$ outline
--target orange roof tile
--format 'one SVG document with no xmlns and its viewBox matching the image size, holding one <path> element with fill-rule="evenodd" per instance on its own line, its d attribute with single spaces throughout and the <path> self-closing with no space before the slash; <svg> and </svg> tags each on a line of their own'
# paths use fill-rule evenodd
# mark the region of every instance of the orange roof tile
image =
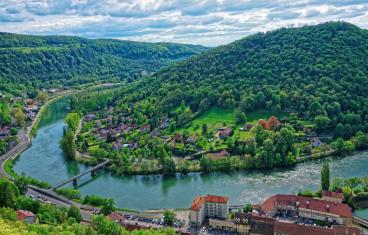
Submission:
<svg viewBox="0 0 368 235">
<path fill-rule="evenodd" d="M 224 196 L 220 196 L 210 195 L 203 196 L 199 195 L 193 201 L 191 207 L 192 210 L 196 210 L 197 211 L 201 208 L 203 204 L 207 202 L 214 203 L 222 203 L 224 204 L 228 202 L 229 198 Z"/>
</svg>

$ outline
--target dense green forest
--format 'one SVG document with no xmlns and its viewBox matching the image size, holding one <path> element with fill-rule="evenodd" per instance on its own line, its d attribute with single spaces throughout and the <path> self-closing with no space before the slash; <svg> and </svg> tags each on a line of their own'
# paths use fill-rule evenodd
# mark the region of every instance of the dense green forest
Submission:
<svg viewBox="0 0 368 235">
<path fill-rule="evenodd" d="M 149 74 L 175 61 L 181 60 L 207 50 L 207 48 L 202 46 L 189 45 L 170 43 L 149 43 L 104 39 L 95 40 L 77 37 L 67 36 L 38 36 L 22 35 L 6 33 L 0 33 L 0 90 L 11 92 L 15 90 L 21 90 L 27 87 L 51 87 L 57 85 L 72 85 L 81 84 L 95 80 L 104 81 L 121 81 L 122 79 L 133 80 L 140 77 L 145 74 Z"/>
<path fill-rule="evenodd" d="M 302 118 L 316 121 L 319 130 L 334 128 L 338 126 L 349 130 L 345 138 L 364 128 L 361 125 L 368 121 L 368 56 L 368 30 L 361 29 L 351 24 L 340 22 L 333 22 L 312 26 L 307 26 L 299 28 L 284 28 L 266 33 L 259 33 L 227 45 L 218 47 L 156 73 L 154 77 L 142 81 L 135 87 L 137 95 L 127 96 L 123 98 L 127 103 L 136 101 L 143 97 L 151 97 L 150 102 L 164 114 L 172 108 L 178 106 L 183 101 L 188 104 L 193 113 L 202 112 L 214 105 L 226 108 L 238 107 L 243 111 L 250 111 L 262 108 L 266 108 L 272 110 L 293 109 L 299 112 Z"/>
<path fill-rule="evenodd" d="M 166 156 L 160 160 L 165 172 L 165 164 L 171 172 L 174 165 L 167 156 L 176 155 L 177 146 L 181 143 L 178 133 L 187 138 L 193 128 L 191 123 L 214 107 L 226 110 L 236 110 L 236 118 L 241 125 L 247 120 L 246 115 L 259 110 L 267 110 L 271 113 L 284 112 L 290 113 L 279 126 L 277 119 L 268 120 L 278 125 L 269 128 L 264 120 L 252 130 L 249 138 L 245 141 L 236 135 L 218 143 L 240 159 L 226 158 L 216 161 L 209 161 L 204 157 L 200 162 L 202 170 L 257 167 L 265 168 L 295 164 L 297 157 L 311 153 L 311 146 L 305 144 L 310 131 L 326 135 L 339 141 L 324 145 L 322 152 L 328 152 L 331 147 L 338 153 L 347 153 L 367 146 L 368 118 L 368 56 L 368 31 L 345 22 L 330 22 L 317 25 L 294 28 L 283 28 L 265 33 L 259 33 L 234 42 L 230 44 L 211 49 L 206 52 L 165 68 L 151 76 L 133 83 L 120 89 L 95 96 L 83 97 L 76 97 L 73 103 L 73 108 L 84 113 L 110 106 L 116 107 L 113 114 L 131 115 L 128 121 L 142 125 L 148 123 L 153 131 L 158 127 L 164 118 L 168 117 L 171 121 L 169 128 L 163 133 L 174 138 L 174 148 L 166 144 L 157 150 L 157 139 L 137 134 L 122 137 L 139 144 L 138 150 L 124 150 L 121 154 L 123 163 L 137 156 L 150 159 L 155 156 Z M 206 133 L 207 127 L 203 124 L 199 142 L 203 142 L 204 137 L 209 143 L 214 133 Z M 120 118 L 114 116 L 113 123 L 121 124 Z M 204 149 L 201 143 L 196 143 L 197 150 Z M 212 162 L 222 162 L 217 166 L 213 164 L 207 165 Z"/>
</svg>

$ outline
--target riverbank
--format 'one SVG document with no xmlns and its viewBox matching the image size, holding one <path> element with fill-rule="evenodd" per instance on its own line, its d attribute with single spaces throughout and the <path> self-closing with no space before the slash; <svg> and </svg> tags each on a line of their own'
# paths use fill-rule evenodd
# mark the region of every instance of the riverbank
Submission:
<svg viewBox="0 0 368 235">
<path fill-rule="evenodd" d="M 314 160 L 301 163 L 289 168 L 278 168 L 271 170 L 253 170 L 230 172 L 193 173 L 168 175 L 127 175 L 119 176 L 101 171 L 94 177 L 86 176 L 78 181 L 78 189 L 84 198 L 87 195 L 96 195 L 102 198 L 114 198 L 117 208 L 127 208 L 137 211 L 141 211 L 168 208 L 188 208 L 193 198 L 200 194 L 228 195 L 232 205 L 240 205 L 248 203 L 257 203 L 272 194 L 283 193 L 295 194 L 308 188 L 314 191 L 318 190 L 320 178 L 320 169 L 324 160 Z M 59 139 L 62 135 L 65 124 L 64 119 L 67 112 L 68 102 L 61 100 L 51 105 L 49 110 L 50 114 L 45 115 L 49 121 L 43 121 L 32 146 L 15 163 L 14 170 L 19 175 L 23 172 L 27 175 L 40 180 L 46 181 L 53 185 L 79 173 L 86 169 L 86 165 L 75 162 L 65 161 L 59 146 Z M 353 155 L 348 157 L 331 157 L 331 177 L 339 177 L 348 178 L 352 176 L 363 176 L 367 175 L 368 156 L 367 152 L 357 152 Z M 73 187 L 71 183 L 65 187 Z"/>
</svg>

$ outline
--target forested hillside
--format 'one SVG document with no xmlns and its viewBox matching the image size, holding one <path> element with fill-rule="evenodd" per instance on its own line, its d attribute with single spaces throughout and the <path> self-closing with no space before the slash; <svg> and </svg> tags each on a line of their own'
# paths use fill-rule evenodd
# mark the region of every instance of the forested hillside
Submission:
<svg viewBox="0 0 368 235">
<path fill-rule="evenodd" d="M 368 31 L 347 23 L 339 22 L 331 22 L 318 25 L 295 28 L 285 28 L 265 33 L 259 33 L 227 45 L 218 47 L 162 70 L 151 76 L 123 87 L 118 91 L 104 93 L 99 96 L 77 97 L 73 100 L 73 109 L 87 113 L 92 110 L 101 109 L 101 124 L 87 123 L 80 144 L 82 150 L 94 152 L 96 156 L 120 156 L 113 167 L 116 172 L 133 172 L 137 169 L 144 172 L 151 172 L 161 170 L 165 172 L 202 170 L 206 171 L 251 168 L 271 168 L 275 166 L 289 166 L 312 154 L 344 154 L 368 147 L 368 35 Z M 200 163 L 195 159 L 173 163 L 171 156 L 185 156 L 190 157 L 192 153 L 204 153 L 215 153 L 201 157 Z M 137 155 L 151 161 L 139 169 L 136 161 Z M 130 126 L 130 129 L 120 136 L 119 127 Z M 118 143 L 133 146 L 129 149 L 120 148 Z M 105 137 L 106 143 L 100 142 L 104 132 L 111 133 Z M 140 132 L 134 131 L 137 125 L 142 128 Z M 110 113 L 110 122 L 105 121 Z M 151 132 L 145 135 L 148 127 Z M 119 151 L 111 152 L 114 147 Z"/>
<path fill-rule="evenodd" d="M 206 48 L 201 46 L 167 43 L 146 43 L 105 39 L 93 40 L 79 37 L 61 36 L 38 36 L 22 35 L 6 33 L 0 33 L 0 77 L 1 85 L 0 90 L 9 90 L 14 84 L 30 86 L 51 86 L 55 84 L 60 84 L 73 85 L 95 80 L 113 79 L 117 80 L 126 79 L 133 80 L 138 77 L 158 70 L 174 61 L 180 60 L 207 50 Z"/>
<path fill-rule="evenodd" d="M 152 97 L 158 97 L 155 103 L 163 112 L 177 106 L 183 101 L 188 105 L 193 113 L 202 112 L 214 105 L 226 108 L 237 107 L 244 111 L 250 111 L 262 108 L 266 108 L 271 110 L 294 109 L 301 112 L 304 118 L 313 120 L 317 117 L 329 118 L 328 124 L 322 128 L 335 127 L 339 122 L 357 126 L 368 120 L 368 31 L 344 22 L 333 22 L 298 28 L 284 28 L 266 33 L 259 33 L 227 45 L 215 48 L 159 72 L 151 79 L 147 79 L 137 86 L 140 90 L 139 94 Z M 133 97 L 124 97 L 129 102 Z"/>
</svg>

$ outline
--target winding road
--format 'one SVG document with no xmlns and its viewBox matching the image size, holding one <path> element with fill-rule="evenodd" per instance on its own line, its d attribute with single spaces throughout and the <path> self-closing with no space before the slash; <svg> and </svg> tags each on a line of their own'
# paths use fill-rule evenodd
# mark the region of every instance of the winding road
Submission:
<svg viewBox="0 0 368 235">
<path fill-rule="evenodd" d="M 36 118 L 32 121 L 31 125 L 27 127 L 26 134 L 22 129 L 17 136 L 19 143 L 4 154 L 0 156 L 0 176 L 8 179 L 13 181 L 15 179 L 9 174 L 8 174 L 4 168 L 7 160 L 13 160 L 24 151 L 32 144 L 32 135 L 31 131 L 39 121 L 41 117 L 43 110 L 47 108 L 48 105 L 56 100 L 69 95 L 83 91 L 83 90 L 76 91 L 74 90 L 70 90 L 49 100 L 44 104 L 42 106 L 37 114 Z M 68 208 L 72 205 L 79 207 L 84 221 L 89 222 L 96 209 L 95 208 L 78 203 L 63 197 L 57 194 L 51 189 L 43 189 L 29 184 L 28 190 L 26 194 L 33 198 L 33 199 L 38 200 L 44 203 L 52 204 Z M 111 84 L 106 84 L 106 87 L 111 87 Z M 96 86 L 105 86 L 101 84 Z"/>
</svg>

